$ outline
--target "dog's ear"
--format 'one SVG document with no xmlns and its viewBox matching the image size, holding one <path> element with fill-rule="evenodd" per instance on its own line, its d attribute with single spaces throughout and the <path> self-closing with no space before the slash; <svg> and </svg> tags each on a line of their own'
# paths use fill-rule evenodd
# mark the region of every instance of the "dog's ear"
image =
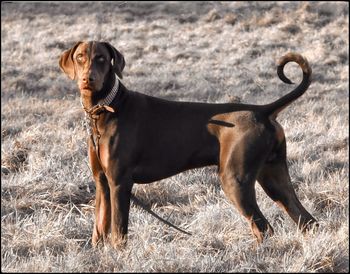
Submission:
<svg viewBox="0 0 350 274">
<path fill-rule="evenodd" d="M 113 62 L 112 66 L 112 70 L 117 74 L 120 79 L 122 79 L 122 72 L 125 66 L 125 60 L 123 55 L 110 44 L 108 42 L 104 42 L 104 44 L 107 48 L 111 55 Z"/>
<path fill-rule="evenodd" d="M 74 80 L 75 78 L 75 71 L 74 64 L 73 55 L 76 49 L 82 42 L 77 42 L 72 48 L 66 51 L 60 56 L 59 65 L 63 72 L 67 74 L 68 75 L 70 79 Z"/>
</svg>

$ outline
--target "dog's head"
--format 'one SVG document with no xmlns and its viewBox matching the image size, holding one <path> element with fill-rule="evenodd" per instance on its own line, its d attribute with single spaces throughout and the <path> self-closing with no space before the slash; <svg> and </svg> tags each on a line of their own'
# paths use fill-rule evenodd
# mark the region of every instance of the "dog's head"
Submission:
<svg viewBox="0 0 350 274">
<path fill-rule="evenodd" d="M 123 55 L 111 45 L 105 42 L 88 41 L 90 42 L 78 42 L 73 47 L 62 54 L 59 61 L 60 68 L 73 80 L 77 81 L 79 88 L 82 93 L 89 94 L 100 91 L 103 87 L 106 81 L 113 73 L 117 74 L 119 78 L 122 78 L 122 72 L 125 66 L 125 61 Z"/>
</svg>

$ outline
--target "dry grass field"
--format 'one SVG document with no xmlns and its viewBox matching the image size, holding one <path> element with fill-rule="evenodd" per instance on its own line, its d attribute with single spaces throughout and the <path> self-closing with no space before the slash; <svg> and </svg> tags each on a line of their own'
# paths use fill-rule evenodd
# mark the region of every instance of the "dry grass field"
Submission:
<svg viewBox="0 0 350 274">
<path fill-rule="evenodd" d="M 349 272 L 349 8 L 348 2 L 120 2 L 1 2 L 1 272 L 313 272 Z M 275 64 L 278 58 L 289 51 L 296 51 L 307 57 L 313 70 L 313 82 L 305 94 L 281 113 L 278 119 L 286 131 L 289 171 L 297 194 L 304 206 L 320 222 L 320 229 L 302 235 L 288 216 L 256 185 L 258 204 L 275 230 L 275 235 L 257 246 L 247 223 L 225 197 L 214 167 L 192 170 L 149 185 L 136 185 L 132 192 L 160 215 L 194 235 L 188 236 L 170 228 L 133 204 L 130 213 L 128 246 L 123 250 L 114 250 L 109 245 L 91 248 L 91 236 L 94 219 L 94 200 L 95 188 L 87 158 L 87 134 L 82 124 L 84 114 L 80 105 L 77 87 L 58 68 L 59 55 L 79 40 L 107 40 L 124 54 L 126 61 L 123 83 L 130 89 L 171 100 L 220 103 L 234 99 L 253 104 L 270 103 L 288 92 L 294 87 L 282 83 L 277 77 Z M 291 63 L 286 68 L 286 75 L 296 83 L 301 80 L 301 70 Z"/>
</svg>

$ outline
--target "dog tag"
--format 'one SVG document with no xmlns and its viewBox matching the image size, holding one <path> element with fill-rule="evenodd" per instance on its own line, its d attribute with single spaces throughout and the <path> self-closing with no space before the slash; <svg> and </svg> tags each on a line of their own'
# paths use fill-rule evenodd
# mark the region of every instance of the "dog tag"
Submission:
<svg viewBox="0 0 350 274">
<path fill-rule="evenodd" d="M 108 106 L 105 105 L 104 107 L 107 111 L 112 112 L 114 113 L 115 111 L 112 107 Z"/>
</svg>

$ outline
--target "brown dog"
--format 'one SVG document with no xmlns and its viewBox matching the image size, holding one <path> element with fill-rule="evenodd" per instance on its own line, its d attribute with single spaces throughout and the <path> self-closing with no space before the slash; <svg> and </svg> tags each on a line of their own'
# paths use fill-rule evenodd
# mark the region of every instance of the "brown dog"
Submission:
<svg viewBox="0 0 350 274">
<path fill-rule="evenodd" d="M 276 120 L 277 114 L 306 91 L 311 82 L 311 69 L 306 59 L 295 53 L 290 53 L 281 58 L 277 70 L 279 78 L 287 83 L 292 83 L 283 73 L 284 64 L 293 61 L 299 64 L 303 72 L 302 83 L 291 92 L 273 103 L 266 105 L 253 105 L 229 103 L 225 104 L 211 104 L 168 101 L 128 90 L 118 79 L 117 74 L 121 79 L 125 61 L 121 53 L 107 42 L 79 42 L 72 48 L 63 53 L 59 63 L 62 70 L 72 79 L 77 81 L 80 91 L 82 104 L 91 126 L 91 133 L 89 137 L 89 158 L 96 185 L 96 217 L 92 239 L 93 245 L 106 237 L 111 228 L 112 244 L 118 246 L 125 243 L 127 233 L 131 191 L 134 183 L 150 183 L 176 174 L 189 169 L 212 165 L 217 165 L 224 192 L 250 224 L 255 235 L 260 243 L 266 234 L 270 234 L 274 231 L 257 206 L 254 186 L 256 179 L 269 196 L 288 213 L 303 231 L 316 221 L 305 209 L 298 199 L 292 187 L 286 161 L 286 141 L 282 127 Z"/>
</svg>

